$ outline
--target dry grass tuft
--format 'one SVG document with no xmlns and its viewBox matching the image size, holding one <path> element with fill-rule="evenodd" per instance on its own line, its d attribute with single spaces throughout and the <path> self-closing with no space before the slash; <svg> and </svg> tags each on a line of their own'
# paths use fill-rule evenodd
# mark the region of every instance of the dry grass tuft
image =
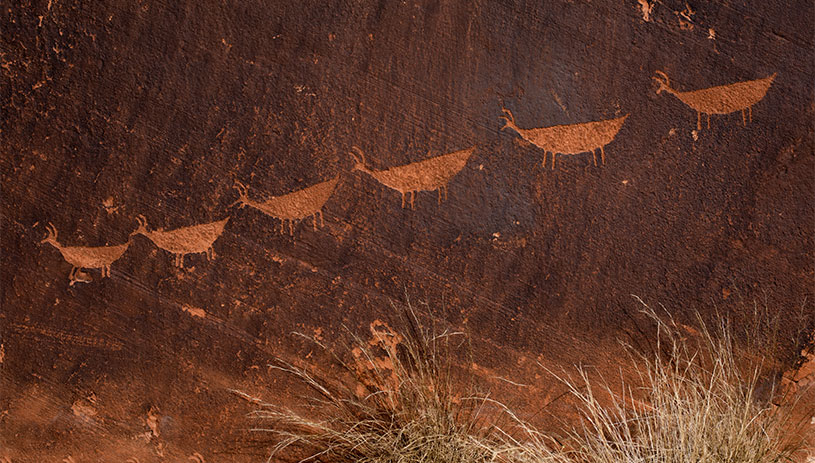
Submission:
<svg viewBox="0 0 815 463">
<path fill-rule="evenodd" d="M 674 322 L 670 317 L 662 317 L 644 303 L 643 312 L 656 323 L 658 332 L 657 352 L 651 355 L 633 354 L 642 388 L 633 388 L 623 385 L 623 393 L 616 392 L 603 381 L 599 387 L 584 367 L 576 380 L 566 375 L 557 376 L 581 406 L 582 426 L 571 434 L 566 449 L 552 450 L 547 441 L 527 427 L 532 442 L 514 452 L 519 462 L 654 463 L 765 463 L 790 461 L 803 450 L 803 436 L 794 430 L 802 430 L 804 423 L 790 422 L 790 412 L 794 404 L 779 395 L 774 381 L 763 376 L 765 369 L 760 360 L 745 367 L 736 352 L 731 327 L 726 321 L 712 331 L 703 325 L 698 333 Z M 773 405 L 775 399 L 782 405 Z"/>
<path fill-rule="evenodd" d="M 447 331 L 436 333 L 424 330 L 415 314 L 409 306 L 402 318 L 405 329 L 401 331 L 371 329 L 375 339 L 367 342 L 352 334 L 352 343 L 336 354 L 316 339 L 304 336 L 333 358 L 343 373 L 323 380 L 304 368 L 280 361 L 277 369 L 295 377 L 315 393 L 302 412 L 265 403 L 254 414 L 263 424 L 255 430 L 272 436 L 274 442 L 269 461 L 285 458 L 301 462 L 418 463 L 479 463 L 497 461 L 500 452 L 495 425 L 496 408 L 490 398 L 475 394 L 473 387 L 457 389 L 453 364 L 466 340 L 461 334 Z"/>
</svg>

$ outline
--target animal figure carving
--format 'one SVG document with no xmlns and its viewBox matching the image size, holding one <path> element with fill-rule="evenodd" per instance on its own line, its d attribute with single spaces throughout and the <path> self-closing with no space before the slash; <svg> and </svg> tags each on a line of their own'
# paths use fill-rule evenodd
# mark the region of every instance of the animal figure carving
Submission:
<svg viewBox="0 0 815 463">
<path fill-rule="evenodd" d="M 84 268 L 89 269 L 100 269 L 102 273 L 102 278 L 110 277 L 110 267 L 112 263 L 119 259 L 129 246 L 130 240 L 121 245 L 92 247 L 80 246 L 64 246 L 58 242 L 58 232 L 50 222 L 47 226 L 47 236 L 40 243 L 48 243 L 55 247 L 61 254 L 66 261 L 72 265 L 72 269 L 69 275 L 69 287 L 79 282 L 89 282 L 84 278 L 77 278 L 77 274 L 86 275 L 80 271 Z"/>
<path fill-rule="evenodd" d="M 184 257 L 188 254 L 206 253 L 207 260 L 212 260 L 215 256 L 212 246 L 222 233 L 229 217 L 220 221 L 190 226 L 167 231 L 161 230 L 149 231 L 145 217 L 141 215 L 137 217 L 139 227 L 131 235 L 141 234 L 149 239 L 158 247 L 174 255 L 174 265 L 179 268 L 184 268 Z"/>
<path fill-rule="evenodd" d="M 367 167 L 363 152 L 357 147 L 353 147 L 354 152 L 350 153 L 356 163 L 354 168 L 370 175 L 384 185 L 401 193 L 403 209 L 406 204 L 406 195 L 409 195 L 409 201 L 411 209 L 415 209 L 415 196 L 418 191 L 438 191 L 438 204 L 442 203 L 442 198 L 446 199 L 448 183 L 457 173 L 461 171 L 474 151 L 474 147 L 431 158 L 421 161 L 384 170 L 372 170 Z"/>
<path fill-rule="evenodd" d="M 762 79 L 740 82 L 692 91 L 682 92 L 677 91 L 670 86 L 670 81 L 667 75 L 661 71 L 656 71 L 657 76 L 652 78 L 660 85 L 655 93 L 659 94 L 664 91 L 674 96 L 697 112 L 697 130 L 701 130 L 701 114 L 707 114 L 707 127 L 710 128 L 710 114 L 729 114 L 734 112 L 741 111 L 744 126 L 749 118 L 752 123 L 752 106 L 762 100 L 775 78 L 777 73 Z"/>
<path fill-rule="evenodd" d="M 273 197 L 264 201 L 256 201 L 249 198 L 248 193 L 248 187 L 237 181 L 235 187 L 238 191 L 240 197 L 235 203 L 241 207 L 250 206 L 270 216 L 281 220 L 281 233 L 285 233 L 285 228 L 288 223 L 289 234 L 293 236 L 293 222 L 307 218 L 312 217 L 313 229 L 317 229 L 317 218 L 320 218 L 320 226 L 324 225 L 322 208 L 333 192 L 339 180 L 339 175 L 333 179 L 290 193 L 281 196 Z"/>
<path fill-rule="evenodd" d="M 546 152 L 552 152 L 552 170 L 555 170 L 556 154 L 574 155 L 585 152 L 592 152 L 594 165 L 597 166 L 596 150 L 600 151 L 602 165 L 604 162 L 604 147 L 614 139 L 628 116 L 626 115 L 613 119 L 575 124 L 526 129 L 519 128 L 515 123 L 514 117 L 508 109 L 502 108 L 504 115 L 499 117 L 505 121 L 502 131 L 509 128 L 517 132 L 523 139 L 544 150 L 544 158 L 542 164 L 545 168 L 546 162 Z"/>
</svg>

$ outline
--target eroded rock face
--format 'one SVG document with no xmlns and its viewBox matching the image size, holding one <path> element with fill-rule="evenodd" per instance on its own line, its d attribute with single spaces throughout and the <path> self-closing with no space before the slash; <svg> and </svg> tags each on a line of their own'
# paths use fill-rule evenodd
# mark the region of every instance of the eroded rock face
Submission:
<svg viewBox="0 0 815 463">
<path fill-rule="evenodd" d="M 387 318 L 405 294 L 443 308 L 434 314 L 472 332 L 479 346 L 478 373 L 539 382 L 542 403 L 548 389 L 534 360 L 566 365 L 612 352 L 615 337 L 638 332 L 628 315 L 636 311 L 631 293 L 680 311 L 717 305 L 731 310 L 733 300 L 767 295 L 780 312 L 813 298 L 813 61 L 812 2 L 755 1 L 744 3 L 628 2 L 340 2 L 319 7 L 297 2 L 17 2 L 3 9 L 1 68 L 3 219 L 0 411 L 0 456 L 15 461 L 155 461 L 164 458 L 253 461 L 266 450 L 249 442 L 242 414 L 252 407 L 227 391 L 233 387 L 270 398 L 289 386 L 265 367 L 271 358 L 300 352 L 288 333 L 318 330 L 331 340 L 343 324 L 359 328 Z M 54 228 L 54 245 L 41 243 Z"/>
</svg>

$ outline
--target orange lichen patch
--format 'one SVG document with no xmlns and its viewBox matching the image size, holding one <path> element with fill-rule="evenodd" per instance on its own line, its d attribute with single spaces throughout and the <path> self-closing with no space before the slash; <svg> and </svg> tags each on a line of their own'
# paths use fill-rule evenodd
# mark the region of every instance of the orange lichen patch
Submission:
<svg viewBox="0 0 815 463">
<path fill-rule="evenodd" d="M 380 346 L 390 353 L 395 355 L 398 344 L 404 341 L 403 336 L 397 332 L 386 323 L 377 319 L 370 323 L 369 327 L 372 337 L 369 341 L 369 346 L 373 347 Z"/>
<path fill-rule="evenodd" d="M 159 416 L 156 409 L 153 407 L 151 407 L 147 414 L 145 419 L 145 423 L 150 430 L 152 437 L 159 437 L 160 434 L 159 429 Z"/>
<path fill-rule="evenodd" d="M 375 320 L 368 326 L 372 336 L 367 343 L 368 349 L 356 346 L 350 350 L 354 359 L 356 374 L 360 381 L 356 392 L 362 396 L 368 393 L 366 387 L 380 389 L 384 387 L 388 387 L 395 391 L 399 384 L 399 379 L 396 374 L 394 362 L 397 355 L 397 346 L 405 339 L 386 323 L 380 320 Z M 384 355 L 377 355 L 377 348 L 385 351 Z"/>
<path fill-rule="evenodd" d="M 98 413 L 96 409 L 87 401 L 83 400 L 77 400 L 72 404 L 71 408 L 72 414 L 76 417 L 81 421 L 88 424 L 95 424 L 96 420 L 95 418 Z"/>
<path fill-rule="evenodd" d="M 474 147 L 431 158 L 417 162 L 384 170 L 372 170 L 367 167 L 364 153 L 357 147 L 353 147 L 354 151 L 351 155 L 356 162 L 355 169 L 367 173 L 384 185 L 399 192 L 402 198 L 402 208 L 406 206 L 406 195 L 410 195 L 409 200 L 411 209 L 415 209 L 415 194 L 420 191 L 438 191 L 438 203 L 447 198 L 447 186 L 450 180 L 461 171 L 475 150 Z"/>
<path fill-rule="evenodd" d="M 555 168 L 556 154 L 572 155 L 591 151 L 594 157 L 594 164 L 597 165 L 595 150 L 600 150 L 601 160 L 604 165 L 604 147 L 614 139 L 629 115 L 625 115 L 614 119 L 566 125 L 560 125 L 540 128 L 522 129 L 517 126 L 510 110 L 502 108 L 504 115 L 500 116 L 505 122 L 502 130 L 509 128 L 517 132 L 523 139 L 544 150 L 543 166 L 546 162 L 546 152 L 552 152 L 552 169 Z"/>
<path fill-rule="evenodd" d="M 122 245 L 93 247 L 81 246 L 64 246 L 58 242 L 58 234 L 56 229 L 50 222 L 47 227 L 47 236 L 40 243 L 48 243 L 55 247 L 61 254 L 66 261 L 72 265 L 72 269 L 69 275 L 69 286 L 79 282 L 85 282 L 89 281 L 86 274 L 82 273 L 81 269 L 85 268 L 100 269 L 102 272 L 102 278 L 110 277 L 110 267 L 112 263 L 119 259 L 129 246 L 130 240 Z"/>
<path fill-rule="evenodd" d="M 675 96 L 688 106 L 697 111 L 697 130 L 701 130 L 701 114 L 707 114 L 707 125 L 710 129 L 710 114 L 729 114 L 738 111 L 742 112 L 743 126 L 748 120 L 752 121 L 752 106 L 762 100 L 776 77 L 777 73 L 761 79 L 739 82 L 692 91 L 680 92 L 672 88 L 668 77 L 663 71 L 656 71 L 657 76 L 654 77 L 659 86 L 655 93 L 659 94 L 664 91 Z"/>
<path fill-rule="evenodd" d="M 229 217 L 220 221 L 190 226 L 167 231 L 157 230 L 149 232 L 145 216 L 138 216 L 139 227 L 131 235 L 141 234 L 151 240 L 155 245 L 164 250 L 174 254 L 175 264 L 178 268 L 183 268 L 183 259 L 187 254 L 206 253 L 208 260 L 214 259 L 215 255 L 212 247 L 214 243 L 222 233 Z"/>
<path fill-rule="evenodd" d="M 111 214 L 117 212 L 118 208 L 117 206 L 114 206 L 114 199 L 111 195 L 103 201 L 102 204 L 105 210 L 108 214 Z"/>
<path fill-rule="evenodd" d="M 312 186 L 280 196 L 273 197 L 264 201 L 256 201 L 249 198 L 248 187 L 237 181 L 235 186 L 239 193 L 240 197 L 235 203 L 241 207 L 249 206 L 260 211 L 269 216 L 282 220 L 281 233 L 285 232 L 287 223 L 290 235 L 293 235 L 293 222 L 312 217 L 314 230 L 318 228 L 317 221 L 319 217 L 320 226 L 324 226 L 322 208 L 333 192 L 339 180 L 339 175 L 331 180 L 316 184 Z"/>
<path fill-rule="evenodd" d="M 804 390 L 811 387 L 815 393 L 815 350 L 811 350 L 808 352 L 802 352 L 801 355 L 804 359 L 803 363 L 789 376 L 785 376 L 783 379 L 783 385 L 795 391 Z"/>
<path fill-rule="evenodd" d="M 183 311 L 188 313 L 194 317 L 205 318 L 206 318 L 206 312 L 202 309 L 188 305 L 183 305 L 182 308 Z"/>
</svg>

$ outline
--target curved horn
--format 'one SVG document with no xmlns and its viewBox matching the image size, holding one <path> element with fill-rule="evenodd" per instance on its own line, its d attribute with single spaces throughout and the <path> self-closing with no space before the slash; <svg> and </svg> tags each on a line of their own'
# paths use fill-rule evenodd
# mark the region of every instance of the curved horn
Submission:
<svg viewBox="0 0 815 463">
<path fill-rule="evenodd" d="M 366 160 L 364 154 L 360 148 L 356 146 L 352 146 L 352 151 L 353 151 L 351 154 L 357 162 L 361 163 L 364 165 L 366 164 Z M 355 152 L 361 156 L 358 158 L 352 153 Z"/>
<path fill-rule="evenodd" d="M 237 205 L 241 208 L 245 206 L 248 200 L 248 187 L 244 184 L 237 180 L 235 180 L 234 188 L 238 191 L 239 198 L 230 205 L 230 207 Z"/>
<path fill-rule="evenodd" d="M 234 188 L 238 190 L 238 191 L 241 196 L 246 196 L 248 193 L 248 187 L 244 184 L 241 182 L 236 180 L 234 186 Z"/>
<path fill-rule="evenodd" d="M 58 233 L 54 225 L 50 222 L 49 221 L 46 228 L 50 238 L 51 237 L 56 240 L 58 237 Z"/>
<path fill-rule="evenodd" d="M 518 130 L 515 124 L 514 117 L 510 110 L 502 106 L 502 110 L 503 114 L 498 118 L 505 120 L 505 125 L 500 130 L 504 130 L 508 128 L 512 128 L 514 130 Z"/>
<path fill-rule="evenodd" d="M 146 230 L 147 226 L 147 223 L 146 218 L 144 215 L 140 214 L 137 217 L 137 221 L 140 227 L 144 227 Z"/>
<path fill-rule="evenodd" d="M 502 107 L 502 112 L 505 113 L 505 116 L 501 116 L 501 117 L 505 117 L 510 121 L 514 123 L 514 117 L 510 110 L 504 107 Z"/>
</svg>

